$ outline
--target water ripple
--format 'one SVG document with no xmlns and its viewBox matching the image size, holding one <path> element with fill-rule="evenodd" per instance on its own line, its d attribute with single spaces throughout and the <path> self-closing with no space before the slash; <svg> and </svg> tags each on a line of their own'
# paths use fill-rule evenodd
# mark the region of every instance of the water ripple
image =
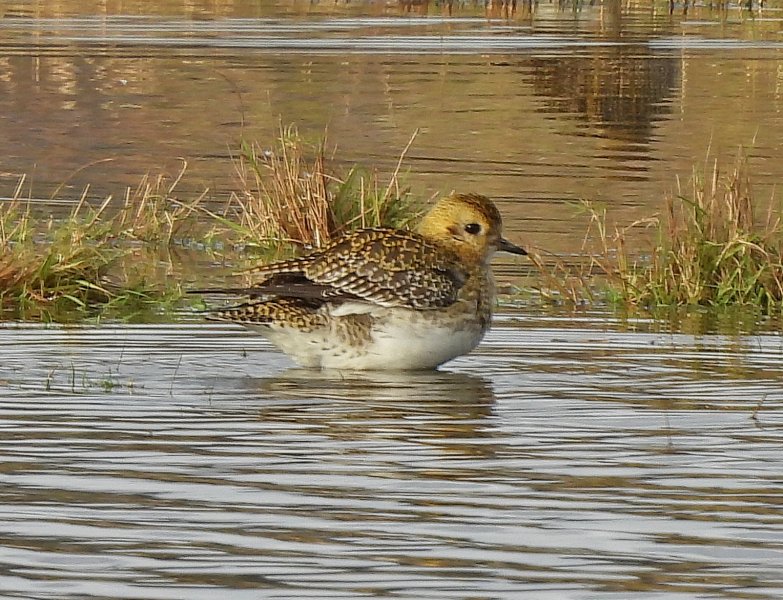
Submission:
<svg viewBox="0 0 783 600">
<path fill-rule="evenodd" d="M 233 597 L 337 597 L 464 598 L 466 594 L 511 599 L 520 595 L 619 598 L 642 592 L 668 598 L 699 594 L 732 598 L 738 586 L 753 588 L 757 598 L 773 598 L 783 591 L 780 492 L 783 397 L 780 336 L 727 337 L 623 333 L 608 323 L 555 328 L 531 318 L 505 318 L 477 354 L 455 361 L 446 372 L 413 375 L 316 373 L 294 369 L 264 342 L 240 330 L 219 326 L 3 327 L 0 331 L 0 373 L 5 399 L 0 405 L 2 502 L 0 510 L 0 584 L 8 597 L 209 598 L 223 590 Z"/>
</svg>

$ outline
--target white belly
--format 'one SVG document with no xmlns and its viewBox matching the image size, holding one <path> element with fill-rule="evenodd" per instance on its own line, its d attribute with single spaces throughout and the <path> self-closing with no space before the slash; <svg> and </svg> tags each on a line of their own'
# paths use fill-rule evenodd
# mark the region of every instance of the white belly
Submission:
<svg viewBox="0 0 783 600">
<path fill-rule="evenodd" d="M 392 316 L 377 314 L 369 338 L 360 344 L 349 343 L 335 333 L 334 328 L 307 332 L 292 330 L 258 329 L 273 343 L 303 366 L 339 370 L 421 370 L 432 369 L 456 357 L 470 352 L 482 339 L 484 332 L 478 322 L 463 322 L 458 325 L 440 322 L 427 313 L 394 312 Z"/>
<path fill-rule="evenodd" d="M 432 369 L 456 357 L 467 353 L 477 346 L 482 337 L 482 333 L 474 328 L 456 331 L 452 328 L 433 326 L 400 326 L 396 324 L 387 324 L 373 331 L 373 341 L 364 348 L 362 352 L 350 357 L 323 355 L 322 368 L 373 370 L 415 370 Z"/>
</svg>

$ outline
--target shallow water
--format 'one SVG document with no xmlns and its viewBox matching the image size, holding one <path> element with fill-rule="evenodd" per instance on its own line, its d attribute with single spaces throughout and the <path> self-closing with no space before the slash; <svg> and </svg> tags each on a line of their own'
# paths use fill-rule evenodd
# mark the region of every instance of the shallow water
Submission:
<svg viewBox="0 0 783 600">
<path fill-rule="evenodd" d="M 2 598 L 474 598 L 478 599 L 783 598 L 783 378 L 780 324 L 766 323 L 766 332 L 741 336 L 747 317 L 665 328 L 655 321 L 620 321 L 605 312 L 564 317 L 525 310 L 505 314 L 478 351 L 428 375 L 306 373 L 242 329 L 194 323 L 73 327 L 6 323 L 0 326 L 0 592 Z M 579 253 L 587 222 L 567 205 L 582 198 L 600 200 L 620 224 L 661 210 L 661 197 L 711 151 L 724 158 L 749 144 L 754 188 L 763 203 L 783 178 L 783 10 L 775 0 L 751 13 L 731 3 L 726 11 L 679 4 L 604 1 L 565 10 L 549 1 L 511 15 L 459 2 L 451 15 L 436 5 L 231 1 L 0 2 L 0 196 L 11 196 L 24 172 L 23 194 L 45 211 L 74 203 L 88 183 L 87 198 L 120 197 L 148 171 L 175 174 L 187 160 L 183 199 L 208 188 L 216 201 L 238 188 L 232 175 L 239 139 L 270 140 L 279 120 L 313 139 L 328 128 L 338 161 L 391 170 L 414 131 L 420 130 L 406 162 L 415 193 L 480 190 L 500 201 L 508 238 L 566 255 Z M 196 261 L 208 280 L 212 261 L 182 253 L 173 273 L 189 272 Z M 522 262 L 500 262 L 503 283 L 519 283 Z"/>
<path fill-rule="evenodd" d="M 701 5 L 669 15 L 668 3 L 604 1 L 570 11 L 542 1 L 535 11 L 504 15 L 471 3 L 458 4 L 451 16 L 432 3 L 412 11 L 381 3 L 214 2 L 125 2 L 118 4 L 71 2 L 5 2 L 0 22 L 0 134 L 6 143 L 0 165 L 0 196 L 11 196 L 21 174 L 29 174 L 24 193 L 43 200 L 75 201 L 89 183 L 88 197 L 97 201 L 109 193 L 119 198 L 148 171 L 177 174 L 184 158 L 189 168 L 178 190 L 187 198 L 207 188 L 217 201 L 238 189 L 233 162 L 243 138 L 271 145 L 278 123 L 297 125 L 302 135 L 313 140 L 328 130 L 338 161 L 391 171 L 414 132 L 419 131 L 405 163 L 413 190 L 424 197 L 454 189 L 481 191 L 499 200 L 512 230 L 521 239 L 557 252 L 575 252 L 587 224 L 569 204 L 584 198 L 605 202 L 620 224 L 660 211 L 661 199 L 711 153 L 731 159 L 740 145 L 751 148 L 753 181 L 758 198 L 766 201 L 783 176 L 783 72 L 782 3 L 768 0 L 763 11 L 711 10 Z"/>
<path fill-rule="evenodd" d="M 423 374 L 322 374 L 298 370 L 261 340 L 231 327 L 185 325 L 52 328 L 7 325 L 0 332 L 2 467 L 0 471 L 0 588 L 6 598 L 211 598 L 230 589 L 230 598 L 339 597 L 452 598 L 779 598 L 783 592 L 783 526 L 781 485 L 783 429 L 783 342 L 778 334 L 741 337 L 676 335 L 625 331 L 610 320 L 563 320 L 508 315 L 475 355 L 453 361 L 444 372 Z"/>
</svg>

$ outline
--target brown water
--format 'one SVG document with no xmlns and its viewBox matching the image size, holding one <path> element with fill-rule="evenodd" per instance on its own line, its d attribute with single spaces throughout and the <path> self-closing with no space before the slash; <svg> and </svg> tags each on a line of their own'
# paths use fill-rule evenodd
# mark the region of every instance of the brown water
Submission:
<svg viewBox="0 0 783 600">
<path fill-rule="evenodd" d="M 136 184 L 147 170 L 177 172 L 181 156 L 190 163 L 183 194 L 209 187 L 218 198 L 235 189 L 232 160 L 241 138 L 270 142 L 279 121 L 297 124 L 303 135 L 317 138 L 327 126 L 339 160 L 390 170 L 414 131 L 420 132 L 409 154 L 410 183 L 420 194 L 477 189 L 500 200 L 512 228 L 527 241 L 561 252 L 575 251 L 585 225 L 567 204 L 583 197 L 606 202 L 621 223 L 659 210 L 662 196 L 675 186 L 675 174 L 685 176 L 712 151 L 719 156 L 734 156 L 739 145 L 752 146 L 754 184 L 759 197 L 767 198 L 783 173 L 783 13 L 780 2 L 768 1 L 765 10 L 751 14 L 734 7 L 725 12 L 699 7 L 669 15 L 668 3 L 629 2 L 623 10 L 612 0 L 572 12 L 545 1 L 531 14 L 521 10 L 509 19 L 495 18 L 471 4 L 447 17 L 433 4 L 425 18 L 376 3 L 158 2 L 153 15 L 148 2 L 94 3 L 71 0 L 59 2 L 4 2 L 0 7 L 0 134 L 5 144 L 0 166 L 0 195 L 10 195 L 21 173 L 28 173 L 35 197 L 47 198 L 65 182 L 57 197 L 73 200 L 89 182 L 96 199 Z"/>
<path fill-rule="evenodd" d="M 0 598 L 307 598 L 646 599 L 783 597 L 783 345 L 777 323 L 764 323 L 759 334 L 743 335 L 731 315 L 714 325 L 688 323 L 670 333 L 653 321 L 619 321 L 602 312 L 563 317 L 505 310 L 480 350 L 427 375 L 321 374 L 296 370 L 265 342 L 238 329 L 185 320 L 167 325 L 72 327 L 4 324 L 0 336 Z M 563 253 L 578 253 L 585 225 L 566 203 L 585 197 L 602 200 L 621 223 L 659 210 L 661 196 L 711 150 L 723 157 L 750 143 L 755 190 L 763 200 L 783 178 L 783 13 L 780 2 L 768 1 L 763 11 L 668 8 L 668 3 L 606 2 L 565 9 L 547 2 L 511 15 L 455 3 L 451 16 L 434 4 L 407 8 L 379 3 L 154 2 L 64 2 L 0 2 L 0 195 L 10 196 L 22 172 L 34 200 L 72 203 L 90 183 L 90 196 L 119 195 L 149 170 L 177 171 L 180 156 L 190 162 L 183 195 L 208 186 L 218 199 L 234 189 L 231 158 L 241 138 L 268 140 L 280 119 L 314 138 L 327 126 L 339 160 L 390 170 L 415 129 L 420 131 L 409 156 L 410 183 L 421 195 L 453 189 L 482 191 L 500 200 L 511 238 Z M 504 278 L 513 280 L 518 263 L 503 263 Z"/>
</svg>

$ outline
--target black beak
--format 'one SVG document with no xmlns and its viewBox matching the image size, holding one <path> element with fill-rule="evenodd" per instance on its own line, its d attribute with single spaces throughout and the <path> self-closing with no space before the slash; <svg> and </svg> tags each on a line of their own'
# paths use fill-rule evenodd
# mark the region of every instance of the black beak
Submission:
<svg viewBox="0 0 783 600">
<path fill-rule="evenodd" d="M 500 238 L 499 242 L 497 247 L 498 251 L 502 251 L 507 252 L 512 254 L 523 255 L 528 255 L 527 251 L 523 248 L 514 244 L 503 238 Z"/>
</svg>

